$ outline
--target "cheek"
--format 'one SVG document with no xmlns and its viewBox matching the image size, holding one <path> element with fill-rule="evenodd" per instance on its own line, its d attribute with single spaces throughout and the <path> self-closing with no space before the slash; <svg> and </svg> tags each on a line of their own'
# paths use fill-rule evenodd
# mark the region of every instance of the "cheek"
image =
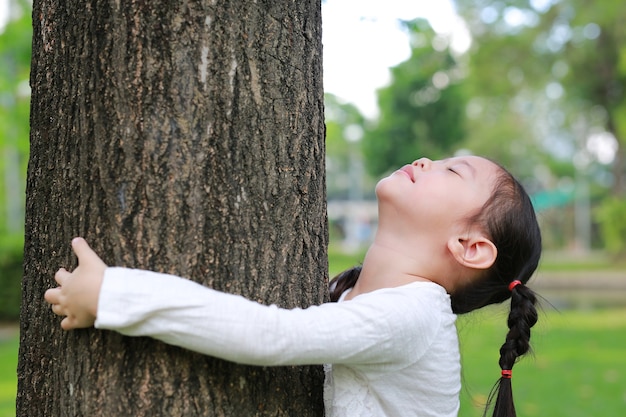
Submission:
<svg viewBox="0 0 626 417">
<path fill-rule="evenodd" d="M 421 223 L 426 227 L 435 228 L 445 228 L 466 220 L 472 208 L 472 199 L 468 199 L 466 195 L 450 190 L 440 189 L 419 197 L 413 205 L 412 210 Z"/>
<path fill-rule="evenodd" d="M 425 227 L 431 228 L 440 227 L 449 224 L 452 219 L 452 207 L 432 201 L 421 201 L 418 203 L 413 205 L 411 211 L 415 220 Z"/>
<path fill-rule="evenodd" d="M 404 222 L 416 225 L 421 229 L 426 228 L 433 229 L 449 223 L 451 219 L 451 214 L 455 211 L 453 206 L 449 205 L 444 198 L 444 195 L 437 192 L 420 193 L 410 192 L 413 190 L 403 190 L 403 192 L 396 194 L 394 204 L 397 215 Z"/>
</svg>

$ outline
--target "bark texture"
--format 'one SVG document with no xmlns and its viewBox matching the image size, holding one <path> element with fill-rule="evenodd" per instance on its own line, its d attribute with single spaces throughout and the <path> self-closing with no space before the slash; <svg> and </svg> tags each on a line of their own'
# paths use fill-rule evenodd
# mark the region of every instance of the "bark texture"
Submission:
<svg viewBox="0 0 626 417">
<path fill-rule="evenodd" d="M 31 155 L 27 181 L 26 234 L 17 407 L 17 416 L 322 416 L 322 373 L 319 367 L 260 368 L 239 366 L 142 338 L 126 338 L 112 332 L 89 330 L 63 332 L 43 299 L 44 290 L 54 285 L 53 274 L 60 267 L 72 268 L 77 264 L 68 244 L 73 236 L 84 236 L 108 264 L 175 273 L 219 290 L 240 294 L 266 304 L 294 307 L 322 303 L 326 298 L 327 240 L 324 170 L 324 140 L 320 1 L 270 0 L 251 1 L 91 0 L 83 1 L 35 0 L 33 6 L 33 41 L 31 123 Z"/>
</svg>

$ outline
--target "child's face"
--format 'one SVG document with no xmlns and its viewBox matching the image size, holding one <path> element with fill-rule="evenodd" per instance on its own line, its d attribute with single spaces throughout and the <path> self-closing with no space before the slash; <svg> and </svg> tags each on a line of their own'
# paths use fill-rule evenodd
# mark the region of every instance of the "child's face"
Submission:
<svg viewBox="0 0 626 417">
<path fill-rule="evenodd" d="M 423 158 L 403 167 L 378 183 L 376 191 L 381 209 L 380 217 L 387 216 L 387 213 L 408 227 L 415 224 L 421 230 L 444 231 L 451 226 L 460 225 L 471 215 L 481 208 L 491 195 L 495 178 L 500 169 L 497 165 L 486 159 L 474 156 L 465 156 L 436 161 Z"/>
</svg>

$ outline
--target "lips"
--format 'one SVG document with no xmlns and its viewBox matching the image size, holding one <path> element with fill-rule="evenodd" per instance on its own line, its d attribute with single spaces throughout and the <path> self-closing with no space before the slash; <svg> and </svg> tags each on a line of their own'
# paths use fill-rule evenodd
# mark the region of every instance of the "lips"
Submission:
<svg viewBox="0 0 626 417">
<path fill-rule="evenodd" d="M 409 177 L 412 182 L 415 182 L 413 168 L 411 165 L 404 165 L 399 171 L 405 174 Z"/>
</svg>

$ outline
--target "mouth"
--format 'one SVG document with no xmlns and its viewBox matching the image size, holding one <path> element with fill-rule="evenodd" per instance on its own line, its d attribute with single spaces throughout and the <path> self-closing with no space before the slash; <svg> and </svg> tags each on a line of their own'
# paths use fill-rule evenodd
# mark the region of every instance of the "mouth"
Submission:
<svg viewBox="0 0 626 417">
<path fill-rule="evenodd" d="M 415 182 L 414 175 L 414 173 L 411 165 L 405 165 L 398 171 L 409 177 L 409 179 L 413 182 Z"/>
</svg>

